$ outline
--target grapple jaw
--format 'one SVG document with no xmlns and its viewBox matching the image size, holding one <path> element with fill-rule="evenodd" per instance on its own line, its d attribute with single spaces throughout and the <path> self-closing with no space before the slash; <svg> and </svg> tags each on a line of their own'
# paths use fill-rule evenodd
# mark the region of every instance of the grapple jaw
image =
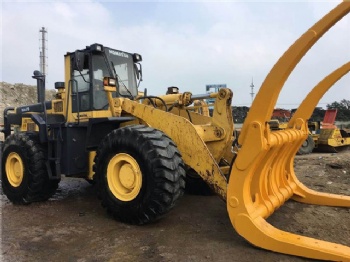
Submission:
<svg viewBox="0 0 350 262">
<path fill-rule="evenodd" d="M 227 208 L 232 223 L 237 232 L 255 246 L 282 253 L 324 260 L 341 261 L 350 261 L 350 247 L 289 233 L 278 229 L 269 224 L 265 219 L 288 200 L 292 198 L 297 201 L 311 204 L 350 207 L 350 197 L 317 192 L 308 188 L 300 182 L 295 174 L 293 166 L 296 153 L 308 135 L 307 121 L 310 117 L 313 110 L 325 92 L 339 79 L 350 70 L 349 62 L 336 70 L 320 82 L 308 95 L 290 121 L 286 130 L 271 131 L 268 125 L 269 120 L 281 89 L 284 83 L 297 64 L 305 54 L 324 33 L 350 11 L 350 2 L 345 0 L 312 27 L 290 47 L 275 65 L 266 78 L 257 95 L 242 128 L 239 140 L 241 146 L 231 170 L 227 194 Z"/>
<path fill-rule="evenodd" d="M 250 161 L 245 157 L 238 156 L 232 169 L 227 197 L 227 205 L 231 220 L 237 232 L 254 245 L 263 248 L 282 253 L 319 259 L 339 261 L 350 261 L 350 248 L 345 246 L 298 235 L 282 231 L 269 224 L 265 219 L 292 197 L 296 201 L 312 204 L 337 206 L 350 207 L 350 197 L 317 192 L 306 187 L 299 181 L 294 172 L 293 164 L 295 155 L 298 149 L 307 136 L 307 130 L 304 126 L 301 130 L 291 129 L 272 132 L 267 128 L 257 123 L 253 123 L 248 136 L 253 141 L 258 141 L 254 138 L 262 137 L 253 151 L 249 150 L 252 156 Z M 249 147 L 249 143 L 243 145 L 239 154 Z M 267 136 L 261 136 L 265 132 Z"/>
</svg>

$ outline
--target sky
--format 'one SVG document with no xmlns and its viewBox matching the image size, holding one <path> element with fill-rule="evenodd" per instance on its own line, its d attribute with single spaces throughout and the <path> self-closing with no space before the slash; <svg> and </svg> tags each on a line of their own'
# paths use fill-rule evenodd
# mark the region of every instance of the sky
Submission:
<svg viewBox="0 0 350 262">
<path fill-rule="evenodd" d="M 141 92 L 146 88 L 149 95 L 164 95 L 168 86 L 178 86 L 181 92 L 189 91 L 196 95 L 206 93 L 205 86 L 213 84 L 226 84 L 233 92 L 233 106 L 250 106 L 252 101 L 250 86 L 253 78 L 255 94 L 270 70 L 279 58 L 298 37 L 339 3 L 339 1 L 212 1 L 42 1 L 14 1 L 2 0 L 1 5 L 0 81 L 11 83 L 37 84 L 32 77 L 33 71 L 39 69 L 39 49 L 41 36 L 39 30 L 44 26 L 47 30 L 47 45 L 48 65 L 47 88 L 53 88 L 56 81 L 64 81 L 64 54 L 83 48 L 94 43 L 99 43 L 115 49 L 142 55 L 143 81 L 140 86 Z M 296 108 L 311 89 L 328 74 L 350 60 L 350 15 L 345 17 L 320 39 L 301 61 L 287 81 L 280 95 L 276 107 L 283 108 Z M 330 103 L 344 99 L 350 100 L 350 74 L 338 81 L 323 98 L 319 105 L 323 107 Z"/>
</svg>

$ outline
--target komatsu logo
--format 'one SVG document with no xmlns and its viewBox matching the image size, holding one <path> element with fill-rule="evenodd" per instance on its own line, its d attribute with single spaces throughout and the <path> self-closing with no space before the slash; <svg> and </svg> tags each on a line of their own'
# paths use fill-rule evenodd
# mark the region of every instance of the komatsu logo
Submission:
<svg viewBox="0 0 350 262">
<path fill-rule="evenodd" d="M 26 108 L 21 108 L 21 112 L 23 113 L 24 112 L 29 112 L 30 108 L 28 107 L 24 107 Z"/>
<path fill-rule="evenodd" d="M 128 58 L 129 57 L 128 54 L 124 53 L 125 52 L 120 52 L 113 50 L 109 50 L 109 53 L 117 56 Z"/>
</svg>

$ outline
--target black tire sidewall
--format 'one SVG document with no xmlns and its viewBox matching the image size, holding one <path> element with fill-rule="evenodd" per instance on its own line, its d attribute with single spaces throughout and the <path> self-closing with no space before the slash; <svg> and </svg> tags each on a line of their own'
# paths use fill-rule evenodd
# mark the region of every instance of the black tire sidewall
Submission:
<svg viewBox="0 0 350 262">
<path fill-rule="evenodd" d="M 184 179 L 185 175 L 184 165 L 180 154 L 175 145 L 170 138 L 160 131 L 149 127 L 141 126 L 137 125 L 124 127 L 113 131 L 102 141 L 96 153 L 94 169 L 95 174 L 93 179 L 96 181 L 98 197 L 102 200 L 102 206 L 117 220 L 131 224 L 145 224 L 156 220 L 169 211 L 174 205 L 178 198 L 182 196 L 185 185 Z M 137 195 L 132 199 L 128 201 L 120 199 L 114 195 L 109 187 L 107 177 L 107 171 L 110 161 L 115 155 L 121 153 L 125 153 L 132 157 L 137 163 L 140 169 L 142 180 L 141 188 Z"/>
<path fill-rule="evenodd" d="M 304 147 L 302 143 L 301 147 L 298 150 L 297 154 L 299 155 L 308 154 L 312 152 L 315 146 L 315 144 L 311 135 L 309 135 L 305 141 L 307 142 L 307 145 L 305 146 Z"/>
<path fill-rule="evenodd" d="M 49 180 L 46 163 L 47 155 L 45 146 L 39 142 L 38 135 L 34 133 L 28 133 L 22 132 L 13 134 L 7 138 L 4 144 L 4 149 L 2 159 L 1 176 L 3 190 L 8 199 L 15 204 L 28 204 L 32 202 L 44 201 L 50 198 L 56 190 L 58 186 L 59 180 Z M 21 184 L 17 187 L 12 186 L 9 182 L 5 169 L 6 162 L 11 152 L 17 153 L 20 157 L 23 164 L 23 178 Z"/>
<path fill-rule="evenodd" d="M 123 145 L 118 148 L 110 147 L 110 153 L 105 152 L 101 156 L 103 160 L 101 164 L 102 172 L 104 174 L 103 179 L 103 183 L 102 187 L 108 189 L 108 193 L 107 191 L 109 201 L 111 201 L 121 207 L 132 208 L 138 208 L 140 201 L 146 201 L 145 196 L 145 192 L 147 192 L 147 188 L 149 183 L 147 183 L 148 177 L 144 175 L 146 174 L 149 167 L 142 157 L 136 152 L 133 146 L 123 144 Z M 139 194 L 131 201 L 123 201 L 119 199 L 110 191 L 107 179 L 107 171 L 108 165 L 111 159 L 116 155 L 120 153 L 125 153 L 125 152 L 135 159 L 139 166 L 141 171 L 142 183 Z"/>
<path fill-rule="evenodd" d="M 27 157 L 24 156 L 23 149 L 19 147 L 21 146 L 11 144 L 4 149 L 2 159 L 2 185 L 4 193 L 7 195 L 10 200 L 15 201 L 20 201 L 28 194 L 29 186 L 28 188 L 29 182 L 29 165 Z M 20 157 L 22 161 L 24 170 L 23 174 L 23 178 L 21 184 L 17 187 L 12 186 L 9 181 L 5 170 L 6 162 L 10 153 L 11 153 L 13 152 L 17 153 Z"/>
</svg>

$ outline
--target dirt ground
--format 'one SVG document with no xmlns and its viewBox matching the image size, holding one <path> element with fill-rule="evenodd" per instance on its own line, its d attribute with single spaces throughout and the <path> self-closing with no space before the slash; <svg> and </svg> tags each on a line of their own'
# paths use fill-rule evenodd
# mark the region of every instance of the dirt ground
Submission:
<svg viewBox="0 0 350 262">
<path fill-rule="evenodd" d="M 306 259 L 261 250 L 250 245 L 234 231 L 227 214 L 225 203 L 215 196 L 206 197 L 185 195 L 171 213 L 156 223 L 144 226 L 131 226 L 114 221 L 101 206 L 95 194 L 93 187 L 84 180 L 64 178 L 60 184 L 59 190 L 52 199 L 43 203 L 36 203 L 26 206 L 16 206 L 11 204 L 4 195 L 0 195 L 2 223 L 1 246 L 1 261 L 167 261 L 310 261 Z M 270 223 L 281 229 L 350 246 L 350 209 L 307 205 L 292 201 L 288 201 L 268 219 Z M 295 168 L 300 180 L 312 188 L 319 190 L 350 195 L 350 151 L 346 150 L 338 154 L 316 153 L 304 156 L 296 156 Z"/>
</svg>

